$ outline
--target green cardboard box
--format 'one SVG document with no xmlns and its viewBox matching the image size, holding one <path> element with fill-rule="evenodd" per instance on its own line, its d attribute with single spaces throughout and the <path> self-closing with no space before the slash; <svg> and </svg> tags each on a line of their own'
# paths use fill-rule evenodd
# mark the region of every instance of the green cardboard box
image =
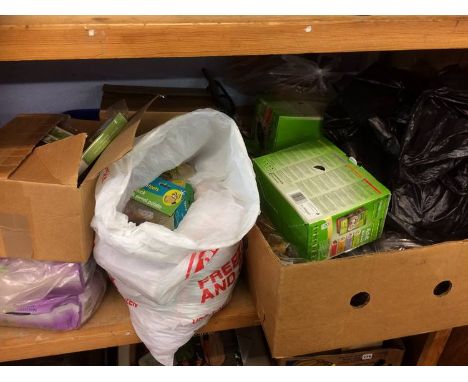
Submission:
<svg viewBox="0 0 468 382">
<path fill-rule="evenodd" d="M 308 142 L 257 158 L 253 160 L 262 204 L 262 209 L 285 238 L 295 246 L 301 257 L 312 260 L 321 260 L 336 256 L 377 239 L 381 235 L 384 224 L 390 198 L 390 191 L 381 184 L 363 168 L 356 165 L 340 150 L 325 138 L 319 138 L 314 141 Z"/>
<path fill-rule="evenodd" d="M 273 152 L 307 141 L 313 140 L 322 136 L 321 127 L 325 104 L 319 101 L 301 100 L 274 100 L 266 98 L 262 98 L 257 101 L 256 112 L 255 140 L 257 147 L 257 153 L 264 154 Z"/>
</svg>

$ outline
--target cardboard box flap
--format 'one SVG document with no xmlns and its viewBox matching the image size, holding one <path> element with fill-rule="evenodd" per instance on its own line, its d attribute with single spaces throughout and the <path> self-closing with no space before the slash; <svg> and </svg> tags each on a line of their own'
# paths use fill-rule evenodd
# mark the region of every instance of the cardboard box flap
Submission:
<svg viewBox="0 0 468 382">
<path fill-rule="evenodd" d="M 210 95 L 204 88 L 176 88 L 140 86 L 117 85 L 107 84 L 103 84 L 103 90 L 104 96 L 107 92 L 107 94 L 140 94 L 152 96 L 152 97 L 160 95 L 164 96 L 171 95 L 189 96 L 194 97 L 201 96 L 201 97 Z"/>
<path fill-rule="evenodd" d="M 87 134 L 82 133 L 64 139 L 41 146 L 35 148 L 33 152 L 26 158 L 22 164 L 13 174 L 10 179 L 32 182 L 57 184 L 73 186 L 77 187 L 79 167 Z"/>
<path fill-rule="evenodd" d="M 201 108 L 215 107 L 211 96 L 205 89 L 191 88 L 168 88 L 137 86 L 103 85 L 103 94 L 100 107 L 101 111 L 100 115 L 101 119 L 104 117 L 103 111 L 117 102 L 124 99 L 130 111 L 135 111 L 139 109 L 156 96 L 160 99 L 149 107 L 148 111 L 162 112 L 186 112 Z"/>
<path fill-rule="evenodd" d="M 155 97 L 136 113 L 133 116 L 129 121 L 127 125 L 121 133 L 114 139 L 100 156 L 94 164 L 82 184 L 84 184 L 96 178 L 100 172 L 102 170 L 121 158 L 133 148 L 135 135 L 144 113 L 146 112 L 149 106 L 159 97 Z"/>
<path fill-rule="evenodd" d="M 21 115 L 17 116 L 0 129 L 0 179 L 7 179 L 31 153 L 36 145 L 47 133 L 51 128 L 55 126 L 61 121 L 65 120 L 68 117 L 64 115 L 44 114 L 38 115 L 32 114 L 30 115 Z"/>
</svg>

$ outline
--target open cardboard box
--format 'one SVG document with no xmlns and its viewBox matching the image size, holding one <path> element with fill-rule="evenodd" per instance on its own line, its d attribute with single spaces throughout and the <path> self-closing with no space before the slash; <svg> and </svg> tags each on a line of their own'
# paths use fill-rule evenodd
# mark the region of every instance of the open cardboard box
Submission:
<svg viewBox="0 0 468 382">
<path fill-rule="evenodd" d="M 290 357 L 396 338 L 461 326 L 468 325 L 468 241 L 454 241 L 413 249 L 291 265 L 283 265 L 270 248 L 259 228 L 255 226 L 248 235 L 248 246 L 246 260 L 248 278 L 252 295 L 256 302 L 256 308 L 273 357 L 278 358 Z"/>
<path fill-rule="evenodd" d="M 90 225 L 94 212 L 95 199 L 94 194 L 96 180 L 100 171 L 121 157 L 132 149 L 135 135 L 142 116 L 148 104 L 135 114 L 121 133 L 117 136 L 96 161 L 82 182 L 78 185 L 78 171 L 87 133 L 93 132 L 101 124 L 97 122 L 73 120 L 73 124 L 84 133 L 45 145 L 36 147 L 37 144 L 53 126 L 65 120 L 68 116 L 47 114 L 21 115 L 12 120 L 0 130 L 0 257 L 12 257 L 52 261 L 75 262 L 85 262 L 91 254 L 94 241 L 94 233 Z"/>
</svg>

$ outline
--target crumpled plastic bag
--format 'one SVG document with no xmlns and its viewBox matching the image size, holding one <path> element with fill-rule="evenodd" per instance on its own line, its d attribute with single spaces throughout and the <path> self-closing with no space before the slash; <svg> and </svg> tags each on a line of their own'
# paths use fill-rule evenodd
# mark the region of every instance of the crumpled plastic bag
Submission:
<svg viewBox="0 0 468 382">
<path fill-rule="evenodd" d="M 262 94 L 275 95 L 282 95 L 287 98 L 294 97 L 314 96 L 325 97 L 335 93 L 334 86 L 343 76 L 357 73 L 369 64 L 368 60 L 356 57 L 325 54 L 303 56 L 293 55 L 278 55 L 255 57 L 244 57 L 236 60 L 219 74 L 227 84 L 244 94 L 251 95 L 257 97 Z"/>
<path fill-rule="evenodd" d="M 96 232 L 95 259 L 108 273 L 129 306 L 131 319 L 136 332 L 157 360 L 166 365 L 172 365 L 174 353 L 193 336 L 196 330 L 205 325 L 211 316 L 228 302 L 241 268 L 242 256 L 241 240 L 255 223 L 260 210 L 259 199 L 253 168 L 238 128 L 232 119 L 222 113 L 209 109 L 203 109 L 177 117 L 137 138 L 133 150 L 101 172 L 96 188 L 96 207 L 92 225 Z M 188 180 L 195 190 L 195 200 L 179 226 L 173 231 L 161 225 L 148 222 L 137 225 L 128 221 L 128 217 L 122 212 L 134 190 L 146 185 L 157 176 L 182 164 L 187 163 L 195 169 L 195 175 Z"/>
<path fill-rule="evenodd" d="M 424 243 L 430 243 L 468 238 L 468 167 L 468 84 L 466 71 L 454 66 L 444 69 L 434 78 L 421 78 L 412 73 L 378 64 L 355 77 L 340 93 L 327 109 L 324 120 L 324 129 L 329 138 L 366 168 L 393 192 L 386 223 L 389 228 L 409 234 L 412 238 Z"/>
<path fill-rule="evenodd" d="M 354 158 L 380 181 L 390 188 L 401 149 L 400 144 L 412 107 L 418 96 L 423 86 L 421 79 L 409 72 L 377 63 L 352 78 L 328 106 L 325 112 L 323 126 L 325 134 L 349 156 Z"/>
<path fill-rule="evenodd" d="M 414 107 L 402 144 L 399 165 L 399 174 L 392 191 L 392 201 L 388 217 L 398 226 L 413 237 L 426 242 L 435 242 L 468 238 L 468 91 L 459 91 L 446 88 L 434 89 L 423 93 Z"/>
</svg>

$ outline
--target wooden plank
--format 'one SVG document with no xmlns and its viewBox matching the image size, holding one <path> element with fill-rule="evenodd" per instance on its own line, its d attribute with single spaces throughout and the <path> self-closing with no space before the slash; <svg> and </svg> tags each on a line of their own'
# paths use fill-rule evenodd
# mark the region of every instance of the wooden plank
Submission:
<svg viewBox="0 0 468 382">
<path fill-rule="evenodd" d="M 67 353 L 101 348 L 134 344 L 140 341 L 133 328 L 129 316 L 128 309 L 122 298 L 112 285 L 108 291 L 99 309 L 83 327 L 77 330 L 62 332 L 57 332 L 33 329 L 15 328 L 0 327 L 0 362 Z M 230 303 L 222 310 L 215 315 L 201 331 L 208 332 L 258 325 L 259 321 L 253 302 L 245 282 L 241 279 L 235 289 Z"/>
<path fill-rule="evenodd" d="M 464 16 L 287 16 L 176 16 L 109 16 L 103 17 L 81 16 L 1 16 L 0 21 L 0 61 L 34 60 L 85 59 L 163 57 L 220 56 L 325 52 L 371 51 L 468 48 L 468 17 Z"/>
<path fill-rule="evenodd" d="M 423 348 L 416 365 L 419 366 L 436 366 L 448 340 L 450 336 L 452 329 L 445 330 L 434 332 L 428 334 Z"/>
<path fill-rule="evenodd" d="M 451 334 L 439 359 L 438 366 L 464 366 L 468 365 L 468 326 L 462 326 L 464 327 L 453 328 Z"/>
</svg>

